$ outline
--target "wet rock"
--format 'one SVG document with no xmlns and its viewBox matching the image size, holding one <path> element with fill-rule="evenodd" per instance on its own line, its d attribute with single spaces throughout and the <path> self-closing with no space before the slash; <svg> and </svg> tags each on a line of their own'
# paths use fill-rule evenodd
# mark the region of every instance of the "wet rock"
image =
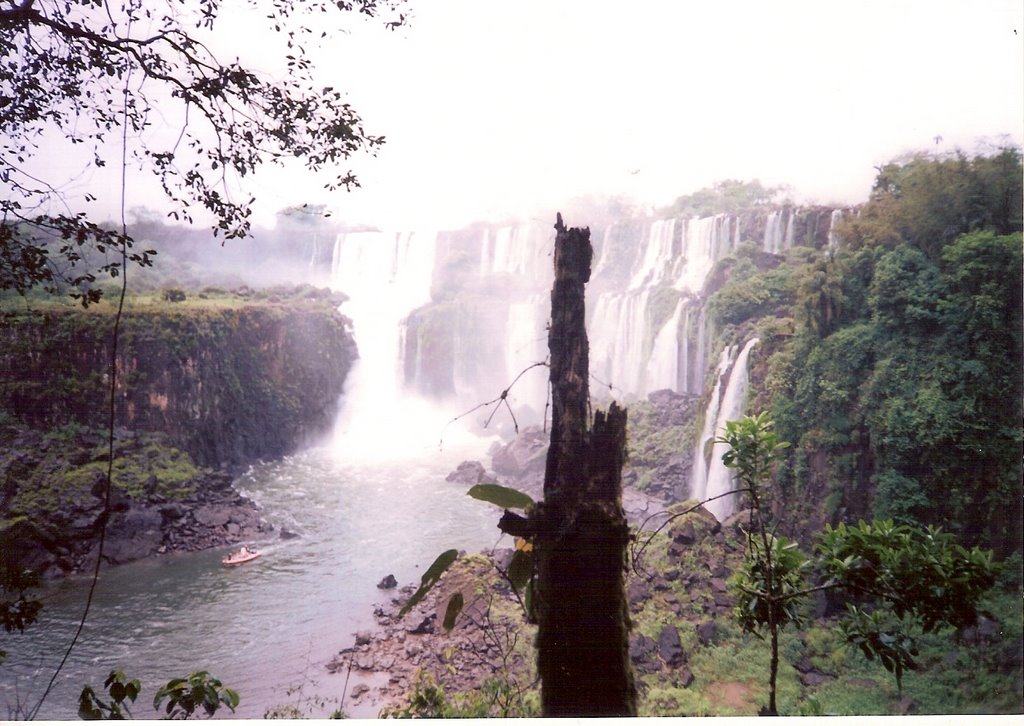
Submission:
<svg viewBox="0 0 1024 726">
<path fill-rule="evenodd" d="M 108 526 L 106 542 L 104 548 L 104 557 L 110 564 L 118 564 L 128 562 L 155 554 L 163 542 L 163 534 L 161 530 L 162 518 L 158 511 L 141 507 L 132 509 L 113 518 Z"/>
<path fill-rule="evenodd" d="M 807 687 L 817 687 L 831 680 L 831 677 L 824 673 L 816 669 L 813 669 L 799 675 L 802 684 Z"/>
<path fill-rule="evenodd" d="M 713 643 L 717 632 L 717 627 L 715 622 L 710 620 L 699 623 L 696 628 L 696 633 L 701 644 L 706 646 Z"/>
<path fill-rule="evenodd" d="M 397 580 L 393 574 L 387 574 L 377 585 L 377 589 L 394 589 L 397 585 Z"/>
<path fill-rule="evenodd" d="M 657 592 L 665 592 L 671 590 L 671 585 L 662 575 L 656 575 L 651 582 L 653 589 Z"/>
<path fill-rule="evenodd" d="M 368 631 L 358 631 L 355 635 L 355 645 L 358 646 L 367 645 L 371 642 L 372 638 L 372 634 Z"/>
<path fill-rule="evenodd" d="M 299 536 L 298 534 L 289 530 L 285 528 L 281 528 L 279 535 L 280 540 L 290 540 L 298 538 Z"/>
<path fill-rule="evenodd" d="M 642 673 L 652 673 L 661 670 L 661 663 L 658 657 L 657 643 L 652 638 L 639 634 L 633 634 L 630 639 L 629 654 L 634 667 Z"/>
<path fill-rule="evenodd" d="M 677 628 L 667 623 L 662 629 L 659 635 L 658 644 L 658 650 L 662 660 L 671 668 L 675 668 L 686 662 L 686 654 L 682 647 L 680 637 Z"/>
<path fill-rule="evenodd" d="M 632 609 L 638 609 L 642 606 L 644 602 L 650 598 L 651 594 L 646 582 L 639 580 L 630 580 L 627 585 L 627 594 Z"/>
<path fill-rule="evenodd" d="M 519 434 L 509 443 L 496 450 L 492 456 L 492 466 L 497 473 L 512 476 L 520 476 L 530 471 L 542 472 L 545 464 L 549 435 L 537 426 L 530 426 L 521 430 Z"/>
<path fill-rule="evenodd" d="M 648 400 L 652 405 L 654 417 L 658 427 L 662 428 L 687 424 L 694 417 L 694 407 L 699 397 L 688 394 L 681 394 L 668 389 L 662 389 L 648 393 Z"/>
<path fill-rule="evenodd" d="M 914 713 L 917 709 L 917 703 L 915 699 L 909 696 L 904 696 L 893 703 L 893 711 L 899 715 L 908 715 Z"/>
<path fill-rule="evenodd" d="M 757 528 L 759 520 L 756 511 L 749 509 L 737 511 L 726 519 L 722 526 L 737 535 L 742 535 L 743 532 L 753 531 Z"/>
<path fill-rule="evenodd" d="M 415 625 L 408 628 L 407 632 L 414 635 L 431 634 L 434 632 L 434 626 L 436 618 L 436 614 L 433 613 L 423 618 Z"/>
<path fill-rule="evenodd" d="M 695 544 L 697 540 L 695 529 L 691 521 L 684 521 L 679 527 L 674 530 L 673 535 L 673 542 L 686 546 Z"/>
<path fill-rule="evenodd" d="M 734 602 L 732 597 L 726 592 L 714 592 L 713 597 L 715 607 L 721 610 L 727 610 L 733 606 Z"/>
<path fill-rule="evenodd" d="M 479 483 L 488 479 L 486 471 L 483 465 L 478 461 L 462 461 L 455 470 L 446 476 L 446 481 L 474 485 Z"/>
<path fill-rule="evenodd" d="M 193 516 L 196 522 L 202 526 L 207 527 L 216 527 L 226 525 L 230 518 L 230 512 L 226 507 L 217 505 L 199 507 L 193 512 Z"/>
</svg>

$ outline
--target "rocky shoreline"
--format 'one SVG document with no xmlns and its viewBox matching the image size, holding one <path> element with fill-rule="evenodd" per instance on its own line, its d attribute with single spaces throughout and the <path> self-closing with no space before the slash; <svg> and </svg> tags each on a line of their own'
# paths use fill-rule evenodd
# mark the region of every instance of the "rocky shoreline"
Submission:
<svg viewBox="0 0 1024 726">
<path fill-rule="evenodd" d="M 115 436 L 114 486 L 110 490 L 110 515 L 107 522 L 103 556 L 104 564 L 115 565 L 169 553 L 195 551 L 238 543 L 265 536 L 273 528 L 261 519 L 257 505 L 233 489 L 229 472 L 196 467 L 186 453 L 168 445 L 166 437 L 118 429 Z M 89 570 L 94 566 L 104 514 L 105 479 L 109 453 L 104 436 L 100 432 L 67 430 L 58 436 L 7 427 L 12 443 L 0 455 L 0 518 L 4 523 L 5 555 L 48 580 Z"/>
<path fill-rule="evenodd" d="M 412 584 L 386 589 L 384 581 L 379 585 L 390 597 L 374 606 L 375 629 L 354 633 L 352 643 L 339 651 L 326 667 L 331 674 L 348 679 L 347 710 L 377 716 L 381 711 L 408 708 L 411 694 L 437 685 L 449 694 L 485 694 L 500 706 L 500 684 L 505 684 L 505 696 L 518 695 L 527 703 L 536 698 L 538 685 L 532 649 L 536 631 L 526 620 L 522 606 L 498 572 L 511 559 L 511 549 L 482 554 L 461 553 L 458 561 L 418 605 L 401 618 L 398 612 L 417 587 Z M 630 655 L 638 674 L 650 674 L 677 687 L 688 688 L 697 681 L 688 664 L 692 650 L 714 645 L 719 619 L 728 617 L 734 602 L 725 585 L 742 555 L 740 526 L 748 523 L 750 512 L 740 512 L 722 525 L 702 507 L 667 527 L 667 551 L 645 558 L 639 571 L 628 571 L 627 589 L 634 626 L 630 641 Z M 467 604 L 450 633 L 442 627 L 448 600 L 459 591 Z M 508 715 L 490 710 L 487 715 Z"/>
<path fill-rule="evenodd" d="M 352 643 L 339 651 L 327 666 L 328 672 L 346 678 L 348 711 L 370 716 L 409 707 L 410 694 L 428 692 L 435 686 L 471 699 L 490 716 L 522 715 L 501 710 L 518 697 L 520 705 L 536 701 L 538 685 L 532 649 L 536 628 L 527 622 L 522 604 L 499 573 L 511 560 L 512 550 L 501 550 L 489 553 L 461 554 L 455 565 L 414 609 L 401 618 L 398 612 L 418 586 L 405 583 L 400 589 L 390 575 L 377 586 L 390 595 L 374 606 L 375 629 L 354 633 Z M 687 647 L 702 647 L 714 641 L 717 618 L 725 616 L 734 604 L 725 584 L 741 556 L 740 525 L 750 512 L 737 514 L 723 526 L 703 507 L 667 527 L 668 549 L 659 557 L 628 573 L 627 588 L 633 620 L 654 618 L 657 627 L 634 628 L 629 651 L 638 673 L 654 673 L 683 688 L 695 682 L 688 665 Z M 538 427 L 526 427 L 509 443 L 491 447 L 491 471 L 479 461 L 464 461 L 446 479 L 467 486 L 495 481 L 541 499 L 549 434 Z M 655 494 L 624 486 L 623 503 L 630 523 L 649 532 L 666 522 L 674 508 Z M 450 633 L 442 627 L 448 600 L 460 591 L 466 604 Z M 668 409 L 661 397 L 655 396 L 656 409 Z M 684 644 L 678 627 L 691 628 Z"/>
</svg>

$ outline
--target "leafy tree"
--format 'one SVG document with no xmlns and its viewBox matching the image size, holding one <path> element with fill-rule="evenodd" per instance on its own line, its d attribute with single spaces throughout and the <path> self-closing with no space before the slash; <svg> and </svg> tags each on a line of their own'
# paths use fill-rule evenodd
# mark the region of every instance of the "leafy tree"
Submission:
<svg viewBox="0 0 1024 726">
<path fill-rule="evenodd" d="M 100 168 L 111 162 L 108 143 L 121 142 L 125 145 L 126 162 L 149 170 L 160 183 L 176 218 L 191 221 L 192 208 L 202 207 L 214 218 L 214 232 L 230 239 L 248 234 L 251 198 L 235 198 L 230 185 L 268 163 L 280 164 L 295 158 L 311 170 L 332 169 L 355 153 L 375 150 L 385 139 L 365 132 L 361 120 L 339 90 L 318 84 L 305 48 L 326 39 L 334 12 L 382 15 L 390 28 L 405 22 L 397 7 L 402 0 L 279 0 L 259 9 L 284 42 L 283 76 L 276 81 L 238 62 L 221 60 L 206 41 L 214 30 L 227 29 L 221 0 L 143 2 L 132 0 L 113 3 L 96 0 L 0 0 L 0 173 L 8 192 L 0 202 L 0 290 L 26 291 L 39 286 L 51 291 L 70 284 L 72 296 L 87 304 L 98 299 L 101 292 L 92 286 L 98 274 L 116 275 L 124 263 L 150 264 L 151 252 L 134 250 L 130 236 L 101 227 L 60 190 L 64 180 L 40 178 L 33 168 L 34 158 L 61 145 L 71 154 L 84 150 L 89 168 Z M 168 139 L 149 133 L 151 117 L 157 113 L 180 124 L 180 134 Z M 331 189 L 359 185 L 351 171 L 340 171 L 327 186 Z M 96 199 L 87 192 L 84 203 Z"/>
<path fill-rule="evenodd" d="M 736 469 L 741 489 L 749 499 L 752 511 L 745 564 L 731 578 L 737 597 L 736 613 L 742 628 L 755 634 L 767 629 L 770 639 L 769 703 L 763 713 L 777 716 L 776 690 L 779 656 L 779 632 L 789 623 L 799 623 L 801 603 L 813 592 L 838 589 L 853 597 L 841 627 L 847 641 L 894 674 L 901 687 L 903 671 L 916 668 L 914 632 L 919 626 L 926 634 L 944 626 L 963 627 L 976 622 L 981 597 L 995 582 L 998 569 L 989 550 L 967 550 L 954 542 L 953 536 L 936 528 L 920 529 L 885 521 L 827 528 L 819 536 L 813 560 L 800 552 L 797 544 L 778 534 L 769 498 L 773 466 L 788 443 L 779 441 L 765 413 L 728 422 L 720 440 L 731 447 L 722 457 L 726 466 Z M 808 584 L 812 569 L 817 571 L 818 585 Z"/>
<path fill-rule="evenodd" d="M 79 700 L 79 717 L 85 720 L 123 720 L 126 716 L 130 718 L 131 714 L 127 701 L 134 703 L 138 696 L 141 689 L 141 682 L 137 679 L 128 680 L 126 675 L 120 671 L 111 671 L 104 683 L 110 698 L 109 702 L 102 700 L 91 686 L 87 686 L 82 690 Z"/>
<path fill-rule="evenodd" d="M 238 694 L 205 671 L 196 671 L 185 677 L 173 679 L 158 690 L 154 698 L 153 707 L 158 711 L 166 698 L 165 717 L 171 719 L 188 719 L 200 709 L 209 717 L 215 715 L 223 706 L 234 712 L 240 701 Z M 104 683 L 110 701 L 104 701 L 91 686 L 86 686 L 79 695 L 79 717 L 86 720 L 120 720 L 133 717 L 127 703 L 134 703 L 141 691 L 141 682 L 137 679 L 129 679 L 122 671 L 111 671 Z"/>
<path fill-rule="evenodd" d="M 703 217 L 721 213 L 733 213 L 746 209 L 766 206 L 775 202 L 783 191 L 781 187 L 764 187 L 759 180 L 744 182 L 737 180 L 724 180 L 690 194 L 679 197 L 665 212 L 679 216 L 694 216 Z"/>
<path fill-rule="evenodd" d="M 1022 183 L 1020 149 L 1009 144 L 988 153 L 980 153 L 970 159 L 962 150 L 947 154 L 914 153 L 896 159 L 879 167 L 869 200 L 858 215 L 843 222 L 840 234 L 845 243 L 855 248 L 865 244 L 894 245 L 904 241 L 912 244 L 934 261 L 940 257 L 942 249 L 962 234 L 987 229 L 1005 235 L 1022 230 Z"/>
<path fill-rule="evenodd" d="M 16 534 L 24 535 L 26 523 L 23 517 L 13 522 L 9 520 L 0 522 L 0 596 L 0 616 L 5 632 L 22 632 L 35 622 L 42 607 L 42 602 L 33 595 L 31 590 L 39 584 L 39 576 L 30 570 L 20 567 L 12 554 Z M 6 652 L 0 649 L 0 664 L 6 658 Z"/>
</svg>

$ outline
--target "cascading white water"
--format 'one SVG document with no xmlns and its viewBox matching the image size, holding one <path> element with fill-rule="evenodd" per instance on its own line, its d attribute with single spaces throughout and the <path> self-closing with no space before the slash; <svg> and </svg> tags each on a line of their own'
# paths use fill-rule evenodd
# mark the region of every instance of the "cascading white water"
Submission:
<svg viewBox="0 0 1024 726">
<path fill-rule="evenodd" d="M 759 338 L 752 338 L 745 345 L 732 366 L 717 414 L 714 430 L 716 437 L 724 433 L 726 421 L 739 419 L 744 413 L 749 379 L 747 365 L 750 350 L 759 342 Z M 728 445 L 716 441 L 712 449 L 711 458 L 708 465 L 703 500 L 725 494 L 734 489 L 734 478 L 732 470 L 726 467 L 722 461 L 722 455 L 728 451 Z M 722 522 L 737 509 L 737 496 L 719 498 L 704 506 Z"/>
<path fill-rule="evenodd" d="M 544 367 L 526 368 L 547 358 L 547 320 L 550 303 L 548 297 L 538 293 L 523 303 L 512 303 L 509 308 L 506 330 L 506 379 L 510 385 L 515 382 L 508 395 L 512 403 L 529 406 L 535 411 L 541 411 L 547 399 L 548 368 Z"/>
<path fill-rule="evenodd" d="M 675 219 L 653 221 L 648 229 L 644 253 L 639 264 L 632 274 L 628 288 L 630 290 L 637 290 L 654 286 L 664 281 L 673 262 L 673 241 L 675 226 Z"/>
<path fill-rule="evenodd" d="M 677 303 L 672 315 L 655 337 L 647 369 L 646 386 L 647 392 L 662 389 L 679 390 L 680 385 L 679 381 L 680 377 L 679 332 L 681 318 L 686 302 L 682 297 Z"/>
<path fill-rule="evenodd" d="M 767 217 L 762 247 L 766 251 L 775 254 L 779 254 L 793 245 L 794 233 L 795 210 L 790 207 L 770 212 Z"/>
<path fill-rule="evenodd" d="M 340 413 L 335 426 L 333 448 L 340 456 L 357 459 L 392 458 L 401 454 L 417 455 L 437 445 L 446 422 L 428 403 L 403 393 L 399 371 L 402 322 L 414 309 L 429 302 L 437 239 L 436 233 L 357 232 L 340 234 L 337 239 L 332 259 L 331 286 L 349 296 L 341 311 L 352 320 L 360 355 L 347 380 Z"/>
<path fill-rule="evenodd" d="M 588 330 L 590 341 L 590 371 L 599 384 L 611 386 L 616 398 L 625 395 L 637 395 L 643 392 L 647 358 L 644 344 L 647 333 L 647 303 L 650 291 L 646 288 L 636 292 L 609 293 L 599 296 Z"/>
<path fill-rule="evenodd" d="M 619 395 L 642 396 L 661 388 L 697 393 L 702 389 L 707 359 L 709 329 L 697 298 L 714 264 L 735 247 L 739 224 L 735 217 L 717 215 L 712 217 L 688 219 L 681 223 L 682 250 L 673 250 L 676 226 L 673 220 L 654 221 L 648 228 L 643 247 L 639 249 L 626 293 L 607 292 L 599 296 L 590 321 L 591 370 L 598 381 L 613 385 Z M 680 293 L 669 319 L 656 330 L 651 329 L 651 291 L 669 286 Z M 604 255 L 598 269 L 606 268 Z"/>
<path fill-rule="evenodd" d="M 501 227 L 492 232 L 485 229 L 481 244 L 481 253 L 480 276 L 485 277 L 489 275 L 502 274 L 516 275 L 533 278 L 546 272 L 550 265 L 549 255 L 553 246 L 554 230 L 535 223 Z"/>
<path fill-rule="evenodd" d="M 701 435 L 695 448 L 690 479 L 690 498 L 697 501 L 701 501 L 706 498 L 708 464 L 704 453 L 709 443 L 715 435 L 721 401 L 720 391 L 723 380 L 733 362 L 736 346 L 727 346 L 721 353 L 715 371 L 715 381 L 706 411 Z"/>
<path fill-rule="evenodd" d="M 703 390 L 708 364 L 708 349 L 710 345 L 711 332 L 703 306 L 698 298 L 683 300 L 683 313 L 679 331 L 679 392 L 699 395 Z"/>
<path fill-rule="evenodd" d="M 842 221 L 843 213 L 841 209 L 836 209 L 831 212 L 830 219 L 830 224 L 828 236 L 828 245 L 829 249 L 834 249 L 840 244 L 840 240 L 836 230 L 837 225 Z"/>
</svg>

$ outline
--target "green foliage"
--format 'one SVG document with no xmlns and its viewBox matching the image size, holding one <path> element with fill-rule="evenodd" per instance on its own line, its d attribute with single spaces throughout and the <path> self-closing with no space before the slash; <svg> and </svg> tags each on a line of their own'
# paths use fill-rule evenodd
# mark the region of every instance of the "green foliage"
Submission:
<svg viewBox="0 0 1024 726">
<path fill-rule="evenodd" d="M 741 259 L 746 265 L 738 264 L 733 270 L 727 283 L 710 297 L 707 309 L 716 323 L 720 325 L 735 325 L 750 319 L 768 315 L 792 300 L 790 288 L 790 269 L 782 268 L 758 272 L 748 260 Z"/>
<path fill-rule="evenodd" d="M 747 557 L 731 579 L 730 584 L 737 598 L 734 614 L 742 629 L 757 634 L 758 629 L 767 629 L 773 621 L 778 628 L 782 628 L 791 622 L 799 627 L 801 619 L 800 611 L 802 591 L 806 589 L 806 577 L 809 573 L 810 561 L 798 548 L 798 544 L 781 536 L 769 537 L 768 545 L 770 552 L 764 551 L 764 545 L 755 537 L 749 537 Z"/>
<path fill-rule="evenodd" d="M 834 528 L 828 525 L 819 537 L 814 560 L 822 584 L 814 587 L 806 584 L 812 562 L 797 549 L 797 544 L 769 531 L 766 522 L 770 509 L 762 495 L 771 477 L 773 463 L 788 444 L 778 440 L 765 413 L 728 423 L 720 440 L 731 445 L 722 462 L 737 471 L 755 511 L 756 531 L 748 534 L 747 558 L 731 580 L 737 595 L 736 616 L 742 628 L 750 633 L 765 628 L 771 633 L 771 658 L 768 714 L 777 714 L 776 683 L 780 629 L 800 619 L 799 603 L 815 590 L 840 589 L 858 598 L 858 604 L 848 604 L 848 617 L 840 624 L 846 641 L 893 673 L 901 689 L 904 671 L 916 669 L 917 644 L 910 631 L 919 624 L 925 634 L 944 626 L 961 628 L 976 622 L 982 597 L 995 583 L 999 568 L 993 561 L 991 552 L 976 547 L 968 550 L 956 543 L 953 536 L 934 527 L 919 529 L 885 520 L 848 527 L 842 523 Z"/>
<path fill-rule="evenodd" d="M 456 620 L 464 605 L 464 598 L 461 592 L 456 592 L 451 597 L 448 602 L 443 620 L 443 627 L 447 633 L 454 628 Z"/>
<path fill-rule="evenodd" d="M 403 616 L 419 603 L 422 599 L 433 587 L 444 573 L 458 558 L 458 550 L 450 549 L 439 555 L 422 576 L 420 586 L 399 611 L 399 617 Z"/>
<path fill-rule="evenodd" d="M 779 440 L 778 435 L 773 431 L 774 425 L 766 412 L 727 422 L 723 434 L 715 440 L 726 444 L 730 447 L 723 455 L 723 462 L 728 467 L 736 469 L 738 476 L 753 496 L 757 496 L 770 479 L 772 468 L 784 449 L 789 447 L 789 442 Z"/>
<path fill-rule="evenodd" d="M 31 592 L 39 583 L 39 577 L 31 570 L 21 567 L 10 554 L 21 529 L 27 526 L 27 518 L 25 516 L 0 520 L 0 618 L 5 632 L 10 633 L 15 631 L 22 632 L 36 621 L 43 607 L 42 601 L 36 598 Z M 0 649 L 0 665 L 6 657 L 6 651 Z"/>
<path fill-rule="evenodd" d="M 775 338 L 766 386 L 780 434 L 795 445 L 781 468 L 780 481 L 791 510 L 811 501 L 830 501 L 829 515 L 848 518 L 895 518 L 904 523 L 943 524 L 966 543 L 993 545 L 1003 556 L 1021 547 L 1021 399 L 1022 320 L 1020 286 L 1022 255 L 1020 185 L 1023 176 L 1019 149 L 1005 148 L 972 157 L 913 155 L 880 168 L 872 197 L 858 215 L 845 218 L 839 231 L 843 246 L 805 258 L 790 256 L 783 264 L 792 267 L 796 336 Z"/>
<path fill-rule="evenodd" d="M 826 577 L 859 595 L 869 595 L 886 600 L 899 620 L 911 615 L 919 619 L 926 634 L 943 625 L 962 627 L 975 623 L 981 598 L 995 583 L 999 567 L 993 561 L 991 552 L 975 547 L 969 550 L 955 543 L 953 536 L 934 527 L 919 529 L 885 520 L 848 527 L 842 523 L 834 528 L 827 524 L 816 547 L 822 571 Z"/>
<path fill-rule="evenodd" d="M 183 120 L 177 130 L 183 151 L 143 135 L 127 134 L 126 154 L 158 181 L 175 218 L 191 223 L 193 209 L 201 208 L 213 217 L 213 234 L 235 239 L 249 234 L 252 197 L 224 194 L 220 183 L 226 176 L 249 177 L 264 163 L 297 158 L 311 171 L 336 169 L 328 189 L 357 185 L 356 176 L 338 165 L 353 154 L 377 148 L 385 139 L 366 133 L 343 92 L 317 80 L 314 64 L 294 49 L 298 37 L 309 37 L 314 30 L 323 43 L 329 35 L 321 14 L 331 12 L 393 15 L 383 23 L 392 29 L 405 21 L 390 0 L 369 0 L 307 3 L 279 2 L 267 10 L 268 23 L 281 37 L 263 48 L 282 69 L 273 78 L 237 62 L 222 64 L 208 46 L 210 32 L 232 19 L 223 17 L 220 3 L 208 3 L 187 19 L 174 4 L 147 8 L 135 3 L 117 5 L 94 17 L 77 3 L 37 0 L 5 5 L 0 15 L 0 79 L 6 98 L 17 99 L 17 107 L 0 116 L 0 138 L 4 139 L 0 168 L 6 192 L 0 202 L 0 289 L 26 292 L 39 285 L 50 291 L 69 291 L 85 304 L 99 301 L 98 275 L 120 275 L 123 250 L 128 262 L 149 265 L 151 251 L 135 252 L 132 237 L 108 229 L 75 210 L 96 199 L 94 193 L 73 194 L 62 177 L 40 179 L 28 172 L 45 136 L 47 151 L 58 155 L 79 148 L 95 170 L 109 162 L 108 140 L 127 129 L 143 129 L 154 112 Z M 131 77 L 148 79 L 146 83 L 125 86 Z"/>
<path fill-rule="evenodd" d="M 154 709 L 160 710 L 162 703 L 166 699 L 165 715 L 171 719 L 188 719 L 200 708 L 208 716 L 213 716 L 223 705 L 233 712 L 240 701 L 238 694 L 233 690 L 222 685 L 221 681 L 205 671 L 196 671 L 183 678 L 173 679 L 158 690 L 154 697 L 153 704 Z"/>
<path fill-rule="evenodd" d="M 847 619 L 840 623 L 840 632 L 851 646 L 858 647 L 868 660 L 872 660 L 876 657 L 886 670 L 894 674 L 898 688 L 902 690 L 903 675 L 905 670 L 917 670 L 917 664 L 914 659 L 919 653 L 914 639 L 904 631 L 902 622 L 898 617 L 894 618 L 889 610 L 868 611 L 847 603 Z"/>
<path fill-rule="evenodd" d="M 746 209 L 766 206 L 774 202 L 782 191 L 780 187 L 765 187 L 757 180 L 746 182 L 735 180 L 722 180 L 712 186 L 678 198 L 666 211 L 675 216 L 693 216 L 704 217 L 722 213 L 733 213 Z"/>
<path fill-rule="evenodd" d="M 928 509 L 929 501 L 926 493 L 915 479 L 903 475 L 889 468 L 879 473 L 873 506 L 874 513 L 879 517 L 892 520 L 901 524 L 919 525 Z"/>
<path fill-rule="evenodd" d="M 82 720 L 123 720 L 126 716 L 130 718 L 131 714 L 126 701 L 134 703 L 141 689 L 141 685 L 138 679 L 128 680 L 126 675 L 120 671 L 111 671 L 104 683 L 110 698 L 109 702 L 105 702 L 98 697 L 91 686 L 86 686 L 80 693 L 78 715 Z"/>
<path fill-rule="evenodd" d="M 500 507 L 510 509 L 527 509 L 535 504 L 531 497 L 515 489 L 495 484 L 477 484 L 470 488 L 467 495 L 476 499 L 494 504 Z"/>
<path fill-rule="evenodd" d="M 196 671 L 183 678 L 173 679 L 157 691 L 152 704 L 158 711 L 166 698 L 165 719 L 186 719 L 192 717 L 200 707 L 206 716 L 214 716 L 223 705 L 233 712 L 240 702 L 238 694 L 205 671 Z M 91 686 L 84 686 L 79 698 L 79 717 L 86 720 L 120 720 L 133 717 L 127 704 L 135 702 L 141 691 L 141 682 L 137 679 L 129 679 L 122 671 L 111 671 L 103 684 L 110 701 L 103 701 Z"/>
<path fill-rule="evenodd" d="M 512 718 L 535 717 L 539 715 L 539 708 L 535 698 L 521 692 L 508 678 L 494 677 L 485 679 L 477 690 L 448 694 L 443 686 L 438 684 L 433 675 L 422 669 L 415 674 L 405 705 L 395 708 L 382 710 L 378 717 L 403 719 L 414 718 Z"/>
</svg>

